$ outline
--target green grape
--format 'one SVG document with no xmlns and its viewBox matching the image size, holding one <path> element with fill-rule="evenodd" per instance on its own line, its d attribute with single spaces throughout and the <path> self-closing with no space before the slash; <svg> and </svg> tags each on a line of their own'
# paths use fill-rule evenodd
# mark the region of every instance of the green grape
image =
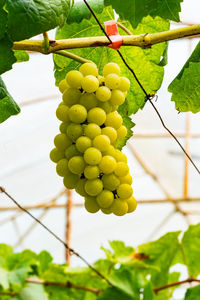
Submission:
<svg viewBox="0 0 200 300">
<path fill-rule="evenodd" d="M 131 185 L 124 183 L 125 184 L 120 184 L 117 189 L 117 193 L 120 198 L 125 199 L 126 199 L 132 196 L 133 192 L 133 190 L 131 186 Z"/>
<path fill-rule="evenodd" d="M 127 134 L 127 128 L 123 125 L 121 126 L 117 129 L 117 137 L 120 138 L 124 138 Z"/>
<path fill-rule="evenodd" d="M 81 153 L 79 152 L 74 144 L 70 145 L 65 151 L 65 156 L 68 160 L 74 156 L 81 156 Z"/>
<path fill-rule="evenodd" d="M 126 155 L 119 150 L 117 149 L 115 149 L 115 151 L 113 155 L 114 159 L 115 158 L 117 162 L 122 162 L 127 163 L 127 159 Z"/>
<path fill-rule="evenodd" d="M 103 155 L 107 155 L 112 156 L 115 158 L 115 155 L 114 157 L 116 150 L 111 144 L 108 149 L 108 151 L 107 149 L 104 153 L 103 151 Z"/>
<path fill-rule="evenodd" d="M 112 112 L 113 108 L 110 102 L 110 101 L 103 102 L 99 101 L 98 101 L 98 107 L 102 108 L 106 113 L 107 114 L 111 112 Z"/>
<path fill-rule="evenodd" d="M 89 75 L 98 76 L 98 70 L 97 66 L 93 63 L 88 62 L 90 63 L 85 63 L 80 66 L 79 71 L 85 76 Z"/>
<path fill-rule="evenodd" d="M 120 85 L 120 78 L 117 74 L 111 73 L 112 74 L 108 74 L 105 78 L 105 86 L 112 90 L 114 89 L 118 89 Z"/>
<path fill-rule="evenodd" d="M 75 88 L 70 88 L 66 90 L 65 91 L 63 94 L 63 101 L 66 105 L 70 107 L 75 104 L 79 103 L 79 100 L 81 96 L 81 94 L 80 90 L 79 90 Z"/>
<path fill-rule="evenodd" d="M 68 174 L 63 178 L 63 182 L 64 186 L 68 189 L 74 189 L 76 186 L 79 179 L 79 176 L 70 172 L 68 172 Z"/>
<path fill-rule="evenodd" d="M 86 150 L 84 154 L 84 159 L 87 164 L 91 165 L 95 165 L 99 164 L 102 158 L 102 156 L 101 152 L 97 149 L 93 147 L 91 147 L 87 149 Z"/>
<path fill-rule="evenodd" d="M 118 105 L 112 105 L 112 112 L 116 111 L 118 109 Z"/>
<path fill-rule="evenodd" d="M 104 102 L 108 101 L 111 97 L 111 92 L 109 88 L 105 86 L 100 86 L 96 91 L 96 95 L 97 99 L 103 102 Z"/>
<path fill-rule="evenodd" d="M 96 107 L 98 102 L 97 98 L 96 98 L 95 94 L 91 93 L 84 93 L 80 98 L 80 99 L 79 103 L 84 106 L 87 110 L 91 110 L 89 109 Z"/>
<path fill-rule="evenodd" d="M 85 190 L 88 195 L 93 196 L 97 196 L 103 189 L 103 184 L 101 180 L 99 179 L 93 179 L 91 180 L 87 180 L 85 184 Z"/>
<path fill-rule="evenodd" d="M 112 192 L 108 190 L 104 190 L 98 195 L 96 200 L 100 207 L 103 208 L 108 208 L 112 204 L 114 200 L 114 196 Z"/>
<path fill-rule="evenodd" d="M 115 169 L 116 165 L 116 161 L 112 156 L 106 155 L 107 156 L 103 156 L 101 162 L 99 163 L 99 167 L 101 171 L 105 174 L 109 174 L 113 172 Z"/>
<path fill-rule="evenodd" d="M 68 167 L 71 172 L 78 175 L 82 173 L 83 173 L 85 166 L 85 162 L 82 156 L 75 156 L 71 158 L 70 159 L 68 163 Z"/>
<path fill-rule="evenodd" d="M 101 211 L 105 214 L 111 214 L 112 212 L 111 208 L 109 207 L 107 208 L 101 208 Z"/>
<path fill-rule="evenodd" d="M 123 122 L 121 115 L 116 111 L 114 112 L 110 112 L 112 113 L 107 114 L 105 124 L 106 126 L 110 126 L 116 129 L 118 129 L 121 125 L 122 127 L 122 120 Z"/>
<path fill-rule="evenodd" d="M 104 188 L 108 190 L 112 191 L 116 190 L 120 183 L 120 182 L 116 175 L 112 174 L 107 174 L 109 175 L 103 175 L 102 179 Z"/>
<path fill-rule="evenodd" d="M 59 105 L 56 111 L 56 115 L 59 120 L 62 121 L 66 122 L 69 121 L 69 107 L 63 104 L 61 105 Z"/>
<path fill-rule="evenodd" d="M 111 209 L 113 213 L 117 216 L 121 216 L 125 215 L 128 211 L 128 204 L 126 203 L 127 202 L 119 199 L 115 199 L 112 205 L 111 204 Z"/>
<path fill-rule="evenodd" d="M 84 77 L 81 82 L 81 85 L 83 89 L 84 90 L 89 93 L 93 93 L 94 92 L 98 89 L 99 85 L 99 81 L 98 80 L 95 76 L 91 75 L 88 75 Z"/>
<path fill-rule="evenodd" d="M 120 75 L 120 67 L 115 63 L 111 62 L 107 64 L 106 64 L 103 69 L 103 76 L 106 76 L 111 73 L 116 73 L 114 74 Z"/>
<path fill-rule="evenodd" d="M 71 70 L 73 71 L 68 72 L 66 76 L 66 80 L 69 85 L 70 86 L 74 88 L 78 88 L 77 89 L 81 88 L 81 81 L 83 77 L 83 74 L 80 72 L 76 70 Z"/>
<path fill-rule="evenodd" d="M 72 144 L 72 141 L 69 139 L 70 138 L 65 135 L 67 134 L 61 133 L 57 135 L 56 135 L 54 139 L 54 143 L 56 147 L 60 150 L 64 150 Z"/>
<path fill-rule="evenodd" d="M 70 123 L 67 128 L 66 132 L 68 137 L 74 142 L 83 134 L 83 129 L 81 125 L 79 124 L 74 123 Z"/>
<path fill-rule="evenodd" d="M 66 81 L 66 79 L 64 79 L 59 82 L 59 86 L 58 86 L 61 93 L 63 93 L 68 87 L 69 89 L 69 86 Z"/>
<path fill-rule="evenodd" d="M 112 90 L 111 95 L 110 101 L 112 105 L 118 105 L 118 106 L 124 103 L 125 99 L 124 93 L 118 89 L 114 90 Z"/>
<path fill-rule="evenodd" d="M 68 160 L 64 158 L 60 160 L 59 160 L 56 166 L 56 171 L 59 176 L 63 177 L 67 174 L 68 170 Z"/>
<path fill-rule="evenodd" d="M 82 123 L 86 120 L 87 116 L 87 111 L 85 107 L 81 105 L 77 104 L 74 104 L 76 105 L 71 106 L 69 110 L 69 117 L 72 122 L 77 123 Z"/>
<path fill-rule="evenodd" d="M 88 196 L 86 192 L 85 193 L 85 189 L 84 187 L 87 180 L 88 179 L 79 179 L 79 182 L 78 180 L 77 184 L 75 188 L 75 191 L 79 194 L 84 197 Z"/>
<path fill-rule="evenodd" d="M 85 167 L 84 172 L 84 176 L 88 179 L 96 179 L 99 175 L 100 171 L 98 167 L 96 165 L 92 166 L 93 165 L 89 165 Z"/>
<path fill-rule="evenodd" d="M 128 174 L 122 177 L 119 177 L 120 183 L 120 184 L 125 183 L 129 184 L 130 186 L 132 183 L 132 178 L 130 174 L 128 172 Z"/>
<path fill-rule="evenodd" d="M 117 138 L 117 131 L 112 127 L 108 126 L 103 128 L 102 127 L 101 133 L 104 135 L 108 136 L 110 140 L 111 143 L 115 142 Z"/>
<path fill-rule="evenodd" d="M 123 177 L 127 175 L 129 171 L 129 168 L 127 164 L 123 162 L 117 162 L 117 163 L 114 173 L 118 176 Z"/>
<path fill-rule="evenodd" d="M 88 114 L 87 119 L 89 123 L 95 123 L 100 126 L 106 121 L 106 114 L 104 110 L 101 108 L 97 107 L 95 108 L 91 108 L 93 109 L 89 110 Z"/>
<path fill-rule="evenodd" d="M 98 125 L 94 123 L 91 123 L 87 125 L 86 126 L 84 129 L 84 134 L 91 139 L 93 139 L 97 136 L 101 134 L 101 129 Z"/>
<path fill-rule="evenodd" d="M 56 148 L 53 148 L 50 153 L 50 158 L 52 162 L 57 163 L 57 162 L 65 157 L 64 153 L 65 152 Z"/>
<path fill-rule="evenodd" d="M 71 122 L 62 122 L 59 127 L 60 132 L 62 133 L 66 133 L 67 128 L 70 123 Z"/>
<path fill-rule="evenodd" d="M 91 139 L 86 136 L 82 136 L 78 138 L 76 142 L 76 147 L 81 153 L 85 152 L 85 150 L 92 146 L 92 142 Z"/>
<path fill-rule="evenodd" d="M 124 92 L 127 92 L 125 91 L 129 90 L 130 86 L 130 82 L 129 79 L 125 77 L 121 77 L 120 80 L 120 84 L 119 89 Z"/>
<path fill-rule="evenodd" d="M 99 77 L 97 77 L 99 81 L 99 85 L 101 85 L 105 83 L 105 78 L 103 76 L 99 75 L 97 76 Z"/>
<path fill-rule="evenodd" d="M 96 201 L 96 198 L 95 197 L 87 196 L 86 198 L 85 196 L 85 201 L 84 205 L 86 210 L 91 213 L 95 213 L 99 211 L 100 208 Z"/>
<path fill-rule="evenodd" d="M 128 205 L 128 211 L 126 212 L 130 213 L 136 210 L 137 206 L 137 202 L 135 198 L 133 196 L 125 200 Z"/>
<path fill-rule="evenodd" d="M 102 152 L 107 150 L 109 148 L 110 144 L 110 140 L 108 136 L 104 135 L 101 134 L 101 135 L 96 136 L 93 141 L 93 146 L 98 149 Z"/>
</svg>

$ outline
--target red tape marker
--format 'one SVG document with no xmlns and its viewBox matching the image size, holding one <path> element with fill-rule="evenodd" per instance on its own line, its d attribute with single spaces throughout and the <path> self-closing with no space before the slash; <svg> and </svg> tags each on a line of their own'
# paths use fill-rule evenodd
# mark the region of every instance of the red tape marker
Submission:
<svg viewBox="0 0 200 300">
<path fill-rule="evenodd" d="M 112 20 L 104 22 L 105 26 L 106 32 L 110 38 L 112 42 L 113 43 L 107 46 L 111 48 L 117 50 L 121 47 L 122 43 L 122 38 L 119 33 L 117 24 L 115 20 Z"/>
</svg>

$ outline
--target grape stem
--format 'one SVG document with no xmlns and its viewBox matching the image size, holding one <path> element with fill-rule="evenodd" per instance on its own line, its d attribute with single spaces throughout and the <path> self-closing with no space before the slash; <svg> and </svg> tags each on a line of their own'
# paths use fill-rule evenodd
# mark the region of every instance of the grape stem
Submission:
<svg viewBox="0 0 200 300">
<path fill-rule="evenodd" d="M 53 53 L 72 59 L 78 62 L 83 63 L 91 62 L 91 61 L 77 55 L 67 51 L 63 50 L 60 50 Z"/>
</svg>

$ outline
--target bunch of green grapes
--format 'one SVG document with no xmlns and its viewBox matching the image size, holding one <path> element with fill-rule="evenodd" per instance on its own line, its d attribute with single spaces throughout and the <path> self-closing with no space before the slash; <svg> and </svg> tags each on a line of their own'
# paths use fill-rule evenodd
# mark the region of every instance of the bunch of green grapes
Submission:
<svg viewBox="0 0 200 300">
<path fill-rule="evenodd" d="M 117 111 L 119 105 L 123 104 L 128 90 L 130 86 L 130 81 L 124 77 L 120 77 L 120 67 L 115 63 L 109 63 L 104 66 L 103 71 L 103 76 L 99 75 L 97 66 L 93 63 L 84 63 L 79 69 L 68 72 L 65 79 L 60 82 L 59 88 L 62 93 L 62 101 L 58 106 L 56 113 L 57 118 L 62 122 L 59 127 L 60 133 L 55 137 L 54 142 L 55 148 L 51 151 L 50 156 L 51 160 L 57 164 L 56 167 L 57 174 L 63 178 L 63 183 L 67 189 L 75 189 L 77 193 L 84 197 L 86 210 L 91 213 L 95 213 L 100 210 L 106 214 L 113 214 L 121 216 L 134 211 L 137 205 L 135 198 L 133 196 L 132 179 L 129 173 L 129 169 L 126 156 L 116 148 L 118 140 L 127 136 L 127 129 L 123 124 L 123 119 Z"/>
</svg>

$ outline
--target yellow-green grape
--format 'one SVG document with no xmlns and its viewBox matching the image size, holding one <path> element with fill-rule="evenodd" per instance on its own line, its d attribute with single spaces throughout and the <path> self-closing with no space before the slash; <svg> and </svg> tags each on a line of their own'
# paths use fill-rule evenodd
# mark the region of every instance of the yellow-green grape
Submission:
<svg viewBox="0 0 200 300">
<path fill-rule="evenodd" d="M 81 156 L 81 153 L 79 152 L 74 144 L 70 145 L 65 151 L 65 156 L 68 160 L 74 156 Z"/>
<path fill-rule="evenodd" d="M 127 159 L 126 155 L 119 150 L 117 149 L 116 148 L 114 153 L 113 154 L 114 159 L 115 158 L 117 162 L 122 162 L 127 163 Z"/>
<path fill-rule="evenodd" d="M 91 139 L 93 139 L 97 136 L 101 134 L 101 129 L 98 125 L 94 123 L 91 123 L 87 125 L 86 126 L 84 129 L 84 134 Z"/>
<path fill-rule="evenodd" d="M 66 133 L 67 128 L 70 123 L 71 122 L 62 122 L 59 127 L 60 132 L 62 133 Z"/>
<path fill-rule="evenodd" d="M 132 178 L 130 174 L 128 172 L 128 174 L 122 177 L 119 177 L 120 183 L 120 184 L 125 183 L 129 184 L 130 186 L 132 183 Z"/>
<path fill-rule="evenodd" d="M 89 165 L 85 167 L 84 172 L 84 176 L 88 179 L 96 179 L 99 175 L 100 171 L 98 167 L 99 166 L 94 165 L 93 167 L 93 165 Z"/>
<path fill-rule="evenodd" d="M 97 149 L 93 147 L 91 147 L 87 149 L 86 150 L 84 153 L 84 159 L 87 164 L 91 165 L 95 165 L 99 164 L 102 158 L 102 156 L 101 152 Z"/>
<path fill-rule="evenodd" d="M 56 115 L 59 120 L 62 121 L 66 122 L 69 121 L 69 107 L 63 104 L 61 105 L 59 105 L 56 111 Z"/>
<path fill-rule="evenodd" d="M 103 175 L 102 179 L 104 188 L 109 190 L 112 191 L 116 190 L 120 183 L 120 182 L 117 176 L 113 174 L 109 174 L 107 175 Z"/>
<path fill-rule="evenodd" d="M 133 192 L 133 190 L 131 186 L 131 185 L 124 183 L 125 184 L 120 184 L 118 188 L 117 189 L 117 193 L 119 197 L 119 198 L 126 199 L 132 196 Z"/>
<path fill-rule="evenodd" d="M 108 215 L 112 213 L 112 211 L 110 207 L 106 208 L 101 208 L 101 210 L 103 213 Z"/>
<path fill-rule="evenodd" d="M 80 90 L 79 90 L 75 88 L 70 88 L 66 90 L 65 91 L 63 94 L 63 101 L 66 105 L 70 107 L 75 104 L 79 103 L 79 100 L 81 96 L 81 94 Z"/>
<path fill-rule="evenodd" d="M 107 190 L 104 190 L 98 195 L 96 200 L 100 207 L 103 208 L 108 208 L 113 203 L 114 197 L 113 193 L 111 191 Z"/>
<path fill-rule="evenodd" d="M 99 85 L 101 85 L 105 83 L 105 78 L 103 76 L 99 75 L 97 76 L 99 77 L 97 77 L 99 81 Z"/>
<path fill-rule="evenodd" d="M 84 187 L 87 180 L 88 179 L 79 179 L 79 182 L 78 180 L 77 184 L 75 188 L 75 191 L 79 194 L 84 197 L 88 196 L 86 192 Z"/>
<path fill-rule="evenodd" d="M 124 138 L 127 134 L 127 128 L 123 125 L 121 126 L 117 129 L 117 137 L 120 138 Z"/>
<path fill-rule="evenodd" d="M 93 146 L 98 149 L 102 152 L 107 150 L 109 148 L 110 144 L 110 140 L 108 136 L 104 135 L 101 134 L 101 135 L 96 136 L 93 141 Z"/>
<path fill-rule="evenodd" d="M 130 82 L 128 78 L 124 77 L 121 77 L 120 79 L 120 83 L 119 88 L 121 91 L 126 92 L 128 89 L 129 91 L 130 86 Z"/>
<path fill-rule="evenodd" d="M 128 205 L 128 211 L 126 212 L 130 213 L 136 210 L 137 206 L 137 202 L 135 198 L 133 196 L 125 200 Z"/>
<path fill-rule="evenodd" d="M 101 180 L 99 179 L 94 179 L 90 180 L 87 180 L 84 187 L 85 187 L 85 190 L 88 195 L 92 196 L 96 196 L 101 193 L 101 192 L 103 189 L 103 184 Z"/>
<path fill-rule="evenodd" d="M 113 172 L 115 170 L 116 166 L 116 161 L 112 156 L 106 155 L 104 157 L 103 155 L 101 162 L 99 163 L 99 167 L 101 171 L 105 174 L 109 174 Z"/>
<path fill-rule="evenodd" d="M 95 76 L 91 75 L 88 75 L 84 77 L 81 82 L 81 85 L 83 89 L 84 90 L 89 93 L 93 93 L 94 92 L 98 89 L 99 85 L 99 81 L 98 80 Z"/>
<path fill-rule="evenodd" d="M 110 101 L 112 105 L 118 105 L 118 106 L 124 103 L 125 99 L 124 93 L 118 89 L 114 90 L 112 90 L 111 95 Z"/>
<path fill-rule="evenodd" d="M 69 139 L 70 138 L 65 135 L 67 134 L 61 133 L 57 135 L 56 135 L 54 139 L 54 143 L 56 147 L 60 150 L 64 150 L 72 144 L 72 141 Z"/>
<path fill-rule="evenodd" d="M 100 126 L 106 121 L 106 114 L 104 110 L 101 108 L 97 107 L 95 108 L 91 108 L 93 109 L 89 110 L 88 114 L 87 119 L 89 123 L 95 123 Z"/>
<path fill-rule="evenodd" d="M 111 143 L 115 142 L 117 138 L 117 131 L 112 127 L 108 126 L 103 128 L 102 127 L 101 133 L 104 135 L 108 136 L 110 140 Z"/>
<path fill-rule="evenodd" d="M 82 173 L 83 173 L 85 166 L 85 162 L 82 156 L 75 156 L 71 158 L 68 163 L 68 167 L 71 172 L 78 175 Z"/>
<path fill-rule="evenodd" d="M 65 157 L 64 151 L 60 150 L 57 148 L 53 148 L 50 153 L 50 158 L 52 162 L 57 163 L 57 162 Z"/>
<path fill-rule="evenodd" d="M 116 128 L 114 129 L 118 129 L 121 125 L 122 127 L 122 123 L 123 121 L 121 116 L 117 111 L 113 111 L 115 112 L 112 112 L 108 114 L 107 113 L 105 124 L 106 126 L 110 126 Z"/>
<path fill-rule="evenodd" d="M 86 198 L 85 196 L 85 201 L 84 205 L 86 210 L 91 213 L 95 213 L 99 211 L 100 208 L 96 201 L 96 197 L 87 196 Z"/>
<path fill-rule="evenodd" d="M 68 72 L 66 76 L 66 80 L 69 85 L 70 86 L 74 88 L 78 88 L 77 89 L 81 88 L 81 81 L 83 77 L 83 74 L 80 72 L 76 70 L 71 70 L 73 71 Z"/>
<path fill-rule="evenodd" d="M 85 152 L 85 150 L 92 146 L 92 142 L 91 139 L 86 136 L 82 136 L 78 138 L 76 142 L 76 147 L 81 153 Z"/>
<path fill-rule="evenodd" d="M 114 89 L 118 89 L 120 85 L 120 78 L 117 74 L 111 73 L 112 74 L 108 74 L 105 78 L 105 86 L 112 90 Z"/>
<path fill-rule="evenodd" d="M 66 159 L 63 159 L 59 160 L 56 166 L 56 171 L 59 176 L 63 177 L 67 174 L 68 170 L 68 160 Z"/>
<path fill-rule="evenodd" d="M 117 162 L 117 163 L 114 173 L 118 176 L 122 177 L 127 175 L 129 171 L 129 168 L 127 164 L 123 162 Z"/>
<path fill-rule="evenodd" d="M 112 105 L 112 112 L 116 111 L 118 109 L 118 105 Z"/>
<path fill-rule="evenodd" d="M 97 98 L 96 98 L 95 94 L 91 93 L 84 93 L 80 98 L 80 99 L 79 103 L 84 106 L 87 110 L 91 110 L 89 109 L 96 107 L 98 102 Z"/>
<path fill-rule="evenodd" d="M 115 199 L 112 205 L 111 204 L 111 209 L 113 213 L 117 216 L 121 216 L 125 215 L 128 211 L 128 204 L 126 203 L 127 202 L 119 199 Z"/>
<path fill-rule="evenodd" d="M 111 97 L 111 92 L 109 88 L 105 86 L 100 86 L 96 91 L 96 95 L 97 99 L 103 102 L 104 102 L 108 101 Z"/>
<path fill-rule="evenodd" d="M 79 179 L 79 176 L 70 172 L 68 172 L 68 174 L 63 178 L 63 182 L 64 186 L 68 189 L 74 189 L 76 186 Z"/>
<path fill-rule="evenodd" d="M 115 155 L 116 151 L 116 150 L 111 144 L 108 149 L 108 151 L 107 149 L 104 153 L 103 151 L 103 155 L 108 155 L 112 156 L 116 159 L 114 155 Z"/>
<path fill-rule="evenodd" d="M 98 70 L 97 66 L 93 63 L 85 63 L 81 65 L 79 69 L 80 72 L 85 76 L 89 75 L 98 76 Z"/>
<path fill-rule="evenodd" d="M 68 137 L 74 142 L 81 136 L 82 136 L 83 132 L 83 129 L 81 125 L 79 124 L 74 123 L 70 123 L 67 128 L 66 132 Z"/>
<path fill-rule="evenodd" d="M 106 64 L 103 69 L 103 76 L 106 76 L 111 73 L 116 73 L 114 74 L 120 75 L 120 67 L 115 63 L 111 62 L 107 64 Z"/>
<path fill-rule="evenodd" d="M 69 110 L 69 117 L 72 122 L 77 123 L 82 123 L 86 120 L 87 116 L 87 111 L 85 107 L 81 105 L 77 104 L 74 104 L 76 105 L 71 106 Z"/>
<path fill-rule="evenodd" d="M 113 111 L 113 107 L 110 102 L 110 101 L 103 102 L 99 101 L 98 104 L 99 107 L 103 109 L 106 113 L 107 114 Z"/>
<path fill-rule="evenodd" d="M 58 86 L 61 93 L 62 93 L 69 87 L 66 81 L 66 79 L 64 79 L 59 82 L 59 86 Z"/>
</svg>

